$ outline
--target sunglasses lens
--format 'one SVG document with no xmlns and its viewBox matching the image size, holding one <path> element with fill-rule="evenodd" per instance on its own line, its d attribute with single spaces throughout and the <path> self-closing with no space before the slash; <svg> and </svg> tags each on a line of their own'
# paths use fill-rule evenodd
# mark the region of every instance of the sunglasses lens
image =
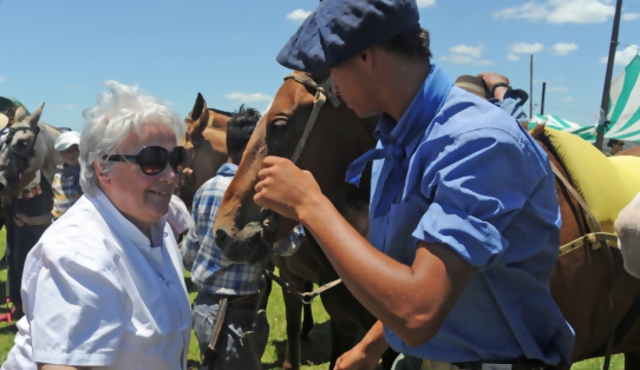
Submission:
<svg viewBox="0 0 640 370">
<path fill-rule="evenodd" d="M 169 157 L 169 152 L 165 148 L 161 147 L 154 147 L 156 146 L 144 148 L 139 154 L 139 163 L 142 170 L 146 175 L 156 175 L 162 172 L 166 167 L 168 163 Z"/>
<path fill-rule="evenodd" d="M 172 151 L 169 156 L 169 163 L 175 173 L 180 174 L 182 173 L 184 167 L 184 163 L 186 155 L 186 150 L 180 146 L 176 146 Z"/>
</svg>

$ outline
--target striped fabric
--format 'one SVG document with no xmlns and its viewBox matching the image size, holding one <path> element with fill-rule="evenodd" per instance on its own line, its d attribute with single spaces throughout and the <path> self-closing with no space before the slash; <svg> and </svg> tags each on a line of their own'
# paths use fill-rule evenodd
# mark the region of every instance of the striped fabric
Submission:
<svg viewBox="0 0 640 370">
<path fill-rule="evenodd" d="M 595 141 L 596 137 L 596 130 L 595 126 L 583 126 L 573 122 L 568 121 L 554 115 L 542 115 L 538 114 L 529 121 L 529 130 L 533 129 L 536 125 L 543 124 L 547 127 L 561 131 L 569 132 L 591 142 Z"/>
<path fill-rule="evenodd" d="M 607 120 L 611 123 L 608 130 L 605 135 L 605 138 L 629 141 L 640 141 L 640 83 L 638 83 L 640 76 L 640 56 L 636 56 L 625 69 L 612 83 L 610 90 L 610 102 L 607 114 Z"/>
</svg>

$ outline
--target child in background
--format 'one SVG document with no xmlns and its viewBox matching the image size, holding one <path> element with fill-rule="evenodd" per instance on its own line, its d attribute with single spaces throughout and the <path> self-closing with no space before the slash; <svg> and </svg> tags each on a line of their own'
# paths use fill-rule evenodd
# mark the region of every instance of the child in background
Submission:
<svg viewBox="0 0 640 370">
<path fill-rule="evenodd" d="M 51 185 L 54 196 L 53 208 L 51 213 L 30 217 L 20 213 L 16 215 L 17 219 L 27 225 L 47 225 L 61 217 L 83 194 L 82 190 L 79 184 L 80 175 L 79 154 L 79 147 L 80 133 L 73 131 L 69 131 L 61 134 L 56 140 L 54 148 L 60 152 L 64 162 L 59 171 L 55 176 Z"/>
</svg>

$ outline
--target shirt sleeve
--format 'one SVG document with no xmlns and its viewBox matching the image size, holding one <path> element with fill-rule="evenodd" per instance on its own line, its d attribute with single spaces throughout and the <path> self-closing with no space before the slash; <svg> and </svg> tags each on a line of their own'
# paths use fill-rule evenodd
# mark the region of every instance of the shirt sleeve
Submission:
<svg viewBox="0 0 640 370">
<path fill-rule="evenodd" d="M 22 282 L 24 286 L 29 286 L 28 294 L 33 298 L 25 300 L 25 306 L 30 325 L 33 350 L 33 360 L 38 363 L 81 366 L 109 366 L 114 363 L 131 309 L 130 303 L 115 266 L 109 265 L 98 256 L 91 257 L 78 253 L 70 253 L 64 250 L 65 245 L 55 245 L 41 259 L 41 268 L 37 269 L 34 275 Z"/>
<path fill-rule="evenodd" d="M 288 257 L 292 255 L 299 249 L 302 239 L 305 234 L 303 226 L 299 223 L 288 235 L 278 242 L 274 243 L 273 250 L 275 254 L 284 257 Z"/>
<path fill-rule="evenodd" d="M 198 215 L 202 194 L 202 187 L 196 191 L 194 196 L 191 216 L 196 222 L 191 225 L 185 239 L 184 246 L 182 250 L 183 263 L 185 270 L 191 271 L 198 252 L 203 241 L 204 234 L 198 232 L 198 227 L 202 228 L 204 226 L 199 226 L 202 222 L 202 215 Z"/>
<path fill-rule="evenodd" d="M 529 120 L 528 119 L 527 115 L 522 108 L 522 102 L 519 97 L 515 94 L 510 87 L 505 94 L 502 101 L 495 99 L 490 99 L 490 102 L 499 107 L 505 111 L 513 117 L 520 122 Z"/>
<path fill-rule="evenodd" d="M 474 267 L 481 269 L 486 267 L 508 248 L 508 243 L 501 234 L 514 216 L 523 206 L 546 172 L 534 165 L 538 159 L 530 158 L 536 154 L 526 150 L 527 146 L 506 132 L 496 129 L 483 129 L 462 134 L 446 147 L 432 165 L 427 166 L 422 178 L 421 193 L 432 202 L 412 234 L 416 239 L 430 243 L 441 243 L 449 246 Z"/>
<path fill-rule="evenodd" d="M 67 206 L 69 202 L 62 188 L 61 177 L 59 173 L 54 176 L 51 186 L 54 198 L 53 201 L 53 207 L 51 212 L 53 217 L 52 221 L 55 221 L 64 214 L 69 207 Z"/>
</svg>

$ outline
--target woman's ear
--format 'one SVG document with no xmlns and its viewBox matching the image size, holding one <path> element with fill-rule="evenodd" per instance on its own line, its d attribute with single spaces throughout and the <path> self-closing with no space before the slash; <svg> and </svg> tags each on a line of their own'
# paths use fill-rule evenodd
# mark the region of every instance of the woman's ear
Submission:
<svg viewBox="0 0 640 370">
<path fill-rule="evenodd" d="M 110 178 L 108 173 L 105 172 L 106 163 L 103 159 L 99 161 L 94 161 L 93 164 L 93 168 L 98 177 L 99 183 L 102 186 L 109 186 L 111 182 Z"/>
</svg>

